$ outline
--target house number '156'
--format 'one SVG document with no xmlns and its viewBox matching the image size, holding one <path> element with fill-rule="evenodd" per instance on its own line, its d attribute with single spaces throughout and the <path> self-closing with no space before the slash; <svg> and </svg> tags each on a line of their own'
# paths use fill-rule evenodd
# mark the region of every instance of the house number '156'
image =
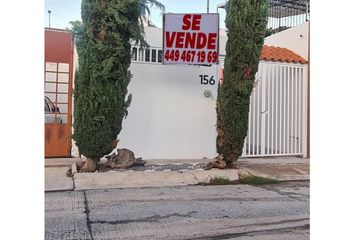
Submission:
<svg viewBox="0 0 354 240">
<path fill-rule="evenodd" d="M 209 76 L 207 75 L 199 75 L 200 79 L 200 83 L 203 85 L 209 85 L 207 84 L 214 85 L 215 83 L 214 76 L 211 76 L 209 80 Z"/>
</svg>

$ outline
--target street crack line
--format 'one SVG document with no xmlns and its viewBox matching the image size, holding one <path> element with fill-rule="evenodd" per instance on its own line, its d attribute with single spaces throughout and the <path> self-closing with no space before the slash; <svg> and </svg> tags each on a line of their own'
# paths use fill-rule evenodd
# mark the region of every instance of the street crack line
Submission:
<svg viewBox="0 0 354 240">
<path fill-rule="evenodd" d="M 254 236 L 267 234 L 272 233 L 290 232 L 293 230 L 308 230 L 310 227 L 309 223 L 304 225 L 291 227 L 279 228 L 264 230 L 258 230 L 245 232 L 233 233 L 223 234 L 211 236 L 198 237 L 194 238 L 188 238 L 188 240 L 217 240 L 228 239 L 237 237 L 248 236 Z"/>
<path fill-rule="evenodd" d="M 94 224 L 109 224 L 113 225 L 122 224 L 134 223 L 153 222 L 158 222 L 159 220 L 169 218 L 174 216 L 179 217 L 191 217 L 191 214 L 196 213 L 198 212 L 194 211 L 191 211 L 186 214 L 182 214 L 176 213 L 170 214 L 163 216 L 156 214 L 155 215 L 144 218 L 138 219 L 131 219 L 112 221 L 101 221 L 103 220 L 92 221 L 89 223 Z"/>
<path fill-rule="evenodd" d="M 309 218 L 300 218 L 298 219 L 291 220 L 293 219 L 286 220 L 283 220 L 275 222 L 256 223 L 252 224 L 247 224 L 239 225 L 236 227 L 252 227 L 263 226 L 276 225 L 290 223 L 301 223 L 301 222 L 309 220 Z M 234 226 L 230 227 L 220 228 L 221 229 L 227 229 L 234 228 Z"/>
<path fill-rule="evenodd" d="M 291 195 L 295 194 L 296 196 L 296 193 L 285 192 L 279 191 L 281 190 L 271 188 L 264 186 L 257 186 L 268 191 L 272 191 L 280 195 L 289 197 L 290 198 L 303 202 L 305 202 L 307 201 L 302 198 L 293 196 Z M 308 195 L 307 196 L 308 198 Z"/>
<path fill-rule="evenodd" d="M 77 189 L 76 188 L 75 180 L 75 176 L 76 175 L 72 174 L 73 186 L 73 190 Z"/>
<path fill-rule="evenodd" d="M 89 214 L 90 212 L 88 205 L 87 197 L 86 195 L 86 191 L 83 191 L 84 197 L 84 201 L 85 209 L 84 213 L 86 214 L 86 220 L 88 229 L 90 234 L 91 240 L 94 240 L 92 234 L 91 222 Z"/>
</svg>

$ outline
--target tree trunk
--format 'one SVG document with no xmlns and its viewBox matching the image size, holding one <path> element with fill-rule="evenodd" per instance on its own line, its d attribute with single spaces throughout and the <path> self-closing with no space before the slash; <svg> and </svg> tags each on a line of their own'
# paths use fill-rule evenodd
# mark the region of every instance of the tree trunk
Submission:
<svg viewBox="0 0 354 240">
<path fill-rule="evenodd" d="M 87 158 L 87 159 L 84 164 L 80 170 L 80 172 L 95 172 L 97 169 L 97 165 L 98 167 L 97 161 L 92 159 Z"/>
</svg>

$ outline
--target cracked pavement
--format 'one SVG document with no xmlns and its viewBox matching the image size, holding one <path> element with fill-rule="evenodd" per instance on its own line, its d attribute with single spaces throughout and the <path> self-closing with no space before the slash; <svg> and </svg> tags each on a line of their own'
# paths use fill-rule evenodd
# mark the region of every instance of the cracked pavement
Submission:
<svg viewBox="0 0 354 240">
<path fill-rule="evenodd" d="M 284 182 L 273 185 L 253 186 L 243 185 L 207 186 L 187 186 L 143 188 L 110 189 L 50 192 L 45 193 L 45 239 L 202 239 L 275 240 L 279 239 L 296 240 L 309 239 L 309 182 Z"/>
</svg>

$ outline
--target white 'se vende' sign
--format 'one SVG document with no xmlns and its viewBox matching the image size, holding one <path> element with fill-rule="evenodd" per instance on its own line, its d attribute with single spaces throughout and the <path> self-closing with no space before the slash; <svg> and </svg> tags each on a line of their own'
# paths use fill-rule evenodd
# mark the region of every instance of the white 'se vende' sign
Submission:
<svg viewBox="0 0 354 240">
<path fill-rule="evenodd" d="M 219 14 L 178 14 L 169 13 L 164 14 L 163 35 L 163 64 L 187 64 L 204 65 L 217 64 L 218 62 L 219 28 Z"/>
</svg>

